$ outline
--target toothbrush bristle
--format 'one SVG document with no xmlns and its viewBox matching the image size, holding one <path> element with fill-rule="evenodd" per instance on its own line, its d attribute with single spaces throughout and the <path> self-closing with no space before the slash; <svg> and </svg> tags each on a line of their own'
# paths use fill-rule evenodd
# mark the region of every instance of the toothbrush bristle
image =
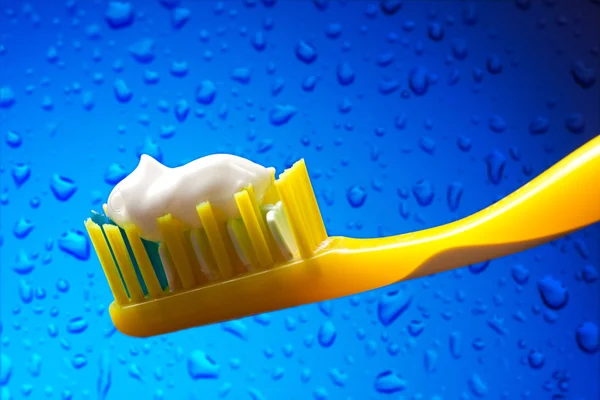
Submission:
<svg viewBox="0 0 600 400">
<path fill-rule="evenodd" d="M 281 174 L 260 204 L 251 185 L 234 195 L 241 218 L 226 221 L 221 218 L 218 211 L 207 202 L 197 205 L 197 211 L 202 227 L 198 229 L 188 229 L 169 214 L 157 219 L 163 241 L 159 243 L 149 242 L 141 237 L 139 229 L 134 226 L 120 227 L 105 216 L 94 214 L 85 224 L 99 258 L 116 301 L 120 305 L 134 304 L 166 295 L 194 289 L 211 283 L 230 279 L 241 274 L 275 268 L 298 257 L 309 258 L 327 237 L 324 225 L 304 161 L 300 160 Z"/>
</svg>

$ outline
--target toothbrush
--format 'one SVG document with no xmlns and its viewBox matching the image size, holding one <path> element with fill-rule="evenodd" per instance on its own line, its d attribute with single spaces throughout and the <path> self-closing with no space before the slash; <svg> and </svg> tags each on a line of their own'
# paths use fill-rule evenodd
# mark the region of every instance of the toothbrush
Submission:
<svg viewBox="0 0 600 400">
<path fill-rule="evenodd" d="M 115 299 L 109 309 L 115 327 L 122 333 L 137 337 L 146 337 L 350 295 L 504 256 L 546 243 L 600 221 L 600 134 L 509 196 L 472 215 L 442 226 L 385 238 L 359 239 L 327 235 L 304 161 L 300 160 L 280 175 L 259 204 L 251 186 L 234 195 L 242 218 L 226 221 L 219 218 L 219 212 L 208 203 L 199 204 L 196 211 L 202 222 L 202 229 L 189 230 L 169 214 L 157 220 L 165 241 L 157 243 L 140 238 L 140 229 L 132 225 L 121 227 L 100 214 L 94 214 L 84 222 Z"/>
</svg>

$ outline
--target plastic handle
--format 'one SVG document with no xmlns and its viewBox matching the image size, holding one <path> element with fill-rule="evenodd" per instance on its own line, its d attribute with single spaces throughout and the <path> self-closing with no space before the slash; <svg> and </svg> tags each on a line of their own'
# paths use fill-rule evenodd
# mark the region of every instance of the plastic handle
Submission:
<svg viewBox="0 0 600 400">
<path fill-rule="evenodd" d="M 353 278 L 342 278 L 340 283 L 347 286 L 340 291 L 349 293 L 372 289 L 406 279 L 429 275 L 515 253 L 556 239 L 584 227 L 600 221 L 600 134 L 521 188 L 493 205 L 466 218 L 441 226 L 412 233 L 385 238 L 367 239 L 336 238 L 336 249 L 326 256 L 328 267 L 340 262 L 344 267 L 334 268 L 342 275 L 355 274 Z"/>
</svg>

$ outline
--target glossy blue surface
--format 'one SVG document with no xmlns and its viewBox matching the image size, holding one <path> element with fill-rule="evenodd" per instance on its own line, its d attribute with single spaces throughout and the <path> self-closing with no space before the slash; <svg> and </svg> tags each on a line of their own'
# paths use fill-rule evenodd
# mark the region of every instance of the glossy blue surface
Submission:
<svg viewBox="0 0 600 400">
<path fill-rule="evenodd" d="M 330 234 L 362 237 L 403 233 L 451 221 L 481 209 L 515 189 L 600 132 L 599 60 L 600 8 L 598 1 L 411 2 L 237 1 L 214 3 L 187 0 L 157 0 L 110 3 L 103 1 L 1 1 L 0 29 L 1 237 L 1 399 L 223 399 L 599 399 L 600 357 L 598 353 L 600 226 L 593 226 L 547 245 L 517 255 L 338 300 L 144 340 L 126 337 L 115 331 L 106 310 L 113 298 L 82 226 L 91 208 L 98 209 L 115 183 L 135 167 L 140 153 L 149 153 L 172 167 L 213 152 L 232 152 L 281 170 L 304 156 Z M 528 221 L 525 214 L 515 227 Z"/>
</svg>

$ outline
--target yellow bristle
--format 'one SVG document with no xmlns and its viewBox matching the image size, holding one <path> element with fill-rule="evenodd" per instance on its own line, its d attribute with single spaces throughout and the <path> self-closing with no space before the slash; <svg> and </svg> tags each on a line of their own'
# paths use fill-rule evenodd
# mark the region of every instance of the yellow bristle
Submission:
<svg viewBox="0 0 600 400">
<path fill-rule="evenodd" d="M 124 229 L 128 240 L 148 291 L 149 296 L 152 298 L 156 298 L 162 294 L 162 289 L 158 280 L 147 253 L 141 240 L 138 227 L 130 226 Z"/>
<path fill-rule="evenodd" d="M 182 286 L 184 290 L 192 288 L 196 283 L 195 275 L 192 269 L 192 265 L 184 246 L 184 240 L 185 240 L 183 227 L 181 223 L 173 218 L 171 213 L 157 219 L 163 240 L 168 249 L 173 262 L 173 266 L 176 270 Z"/>
<path fill-rule="evenodd" d="M 109 247 L 102 232 L 101 227 L 88 218 L 85 223 L 85 226 L 92 242 L 92 244 L 97 254 L 111 290 L 117 304 L 122 305 L 127 304 L 129 300 L 124 287 Z"/>
<path fill-rule="evenodd" d="M 259 263 L 258 267 L 264 269 L 273 265 L 273 258 L 271 255 L 271 251 L 267 243 L 266 236 L 267 230 L 254 196 L 254 190 L 250 187 L 246 189 L 235 194 L 235 199 L 239 210 L 250 241 L 257 259 Z"/>
</svg>

